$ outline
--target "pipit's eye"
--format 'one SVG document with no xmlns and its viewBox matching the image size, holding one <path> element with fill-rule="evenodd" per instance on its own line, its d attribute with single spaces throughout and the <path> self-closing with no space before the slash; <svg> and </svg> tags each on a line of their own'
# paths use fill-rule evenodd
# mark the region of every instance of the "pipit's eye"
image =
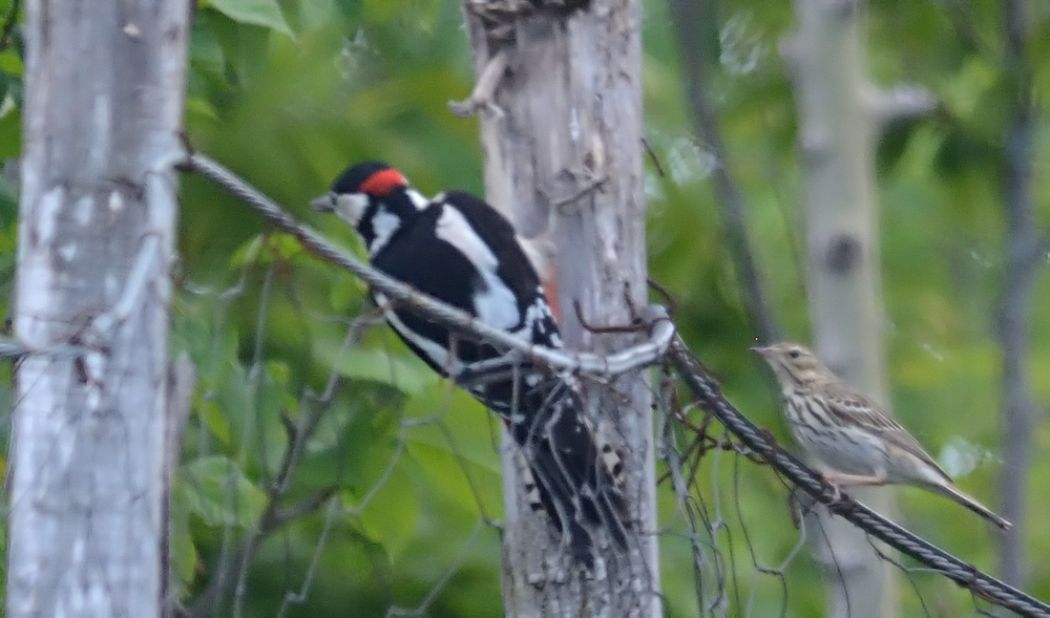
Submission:
<svg viewBox="0 0 1050 618">
<path fill-rule="evenodd" d="M 798 359 L 801 355 L 800 351 L 796 349 L 792 349 L 788 354 L 791 359 Z"/>
</svg>

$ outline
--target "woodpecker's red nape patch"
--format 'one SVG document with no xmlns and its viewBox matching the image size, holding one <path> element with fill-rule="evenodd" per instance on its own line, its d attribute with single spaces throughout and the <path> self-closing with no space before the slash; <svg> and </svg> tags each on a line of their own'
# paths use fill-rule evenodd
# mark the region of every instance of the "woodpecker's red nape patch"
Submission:
<svg viewBox="0 0 1050 618">
<path fill-rule="evenodd" d="M 387 195 L 396 189 L 402 187 L 407 186 L 407 181 L 401 173 L 392 168 L 387 168 L 376 172 L 369 177 L 361 185 L 361 191 L 370 195 L 377 196 L 382 196 Z"/>
<path fill-rule="evenodd" d="M 547 302 L 555 321 L 560 322 L 560 309 L 557 282 L 552 272 L 551 278 L 541 281 L 542 285 Z M 551 270 L 554 270 L 552 265 Z"/>
</svg>

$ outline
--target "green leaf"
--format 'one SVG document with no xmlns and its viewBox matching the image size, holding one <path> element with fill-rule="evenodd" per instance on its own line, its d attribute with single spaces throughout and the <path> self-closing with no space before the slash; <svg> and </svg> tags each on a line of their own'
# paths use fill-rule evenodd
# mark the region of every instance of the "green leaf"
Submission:
<svg viewBox="0 0 1050 618">
<path fill-rule="evenodd" d="M 458 387 L 448 380 L 433 380 L 422 388 L 412 393 L 402 406 L 402 414 L 405 418 L 422 419 L 439 416 L 446 420 L 453 416 L 451 411 L 461 410 L 465 406 L 474 411 L 473 406 L 481 406 L 463 389 Z"/>
<path fill-rule="evenodd" d="M 243 88 L 265 72 L 270 46 L 270 31 L 267 27 L 241 23 L 217 11 L 203 13 L 200 18 L 211 30 L 221 50 L 224 61 L 223 75 L 226 83 L 235 89 Z"/>
<path fill-rule="evenodd" d="M 285 261 L 289 261 L 296 257 L 303 254 L 303 249 L 298 239 L 286 233 L 275 233 L 268 236 L 268 246 L 272 255 Z"/>
<path fill-rule="evenodd" d="M 22 75 L 24 71 L 22 60 L 13 49 L 8 49 L 0 52 L 0 70 L 15 75 Z"/>
<path fill-rule="evenodd" d="M 184 503 L 180 502 L 173 505 L 171 516 L 170 558 L 175 574 L 183 589 L 189 586 L 193 581 L 199 556 L 190 530 L 188 514 Z M 181 598 L 181 589 L 175 593 Z"/>
<path fill-rule="evenodd" d="M 219 120 L 218 114 L 213 104 L 205 98 L 199 97 L 189 97 L 186 101 L 186 106 L 187 114 L 195 115 L 205 119 L 215 121 Z"/>
<path fill-rule="evenodd" d="M 408 453 L 415 473 L 425 484 L 426 489 L 441 500 L 468 515 L 475 515 L 482 511 L 491 516 L 501 513 L 503 496 L 499 465 L 495 450 L 490 445 L 488 461 L 473 460 L 468 453 L 458 450 L 458 444 L 424 438 L 420 440 L 407 439 Z"/>
<path fill-rule="evenodd" d="M 0 115 L 0 160 L 4 159 L 13 158 L 19 155 L 21 146 L 21 112 L 17 108 L 13 108 L 1 117 Z"/>
<path fill-rule="evenodd" d="M 214 455 L 199 458 L 183 466 L 176 484 L 176 489 L 191 513 L 199 517 L 210 527 L 235 526 L 246 528 L 255 525 L 265 506 L 266 498 L 264 492 L 253 484 L 244 474 L 237 463 L 224 456 Z"/>
<path fill-rule="evenodd" d="M 228 447 L 232 446 L 230 425 L 221 408 L 215 401 L 207 400 L 202 400 L 199 405 L 195 406 L 197 415 L 211 433 L 223 446 Z"/>
<path fill-rule="evenodd" d="M 312 0 L 310 1 L 301 3 L 299 22 L 301 28 L 317 29 L 331 23 L 334 16 L 335 10 L 334 0 Z"/>
<path fill-rule="evenodd" d="M 369 538 L 378 542 L 394 557 L 404 550 L 416 535 L 420 522 L 420 507 L 417 488 L 412 477 L 405 468 L 403 460 L 395 464 L 396 468 L 374 494 L 367 493 L 372 488 L 365 488 L 365 492 L 354 492 L 358 495 L 352 498 L 348 492 L 343 492 L 344 502 L 349 509 L 359 508 L 361 502 L 366 496 L 370 500 L 364 507 L 360 520 L 362 526 Z"/>
<path fill-rule="evenodd" d="M 229 435 L 235 440 L 240 440 L 249 435 L 245 429 L 246 424 L 251 422 L 256 412 L 256 408 L 254 404 L 252 388 L 246 369 L 239 364 L 234 364 L 226 369 L 220 376 L 215 389 L 215 401 L 218 408 L 217 412 L 226 419 L 230 431 Z"/>
<path fill-rule="evenodd" d="M 298 398 L 292 394 L 292 388 L 289 382 L 291 372 L 288 365 L 279 361 L 270 361 L 266 363 L 252 395 L 253 403 L 253 411 L 247 421 L 258 448 L 258 460 L 264 463 L 271 471 L 276 472 L 287 442 L 287 434 L 280 420 L 283 413 L 295 418 L 298 414 L 299 404 Z"/>
<path fill-rule="evenodd" d="M 237 367 L 235 363 L 239 342 L 238 334 L 235 328 L 215 323 L 216 305 L 212 299 L 181 297 L 176 299 L 171 342 L 173 357 L 182 352 L 188 353 L 195 366 L 199 368 L 197 392 L 209 393 L 209 399 L 216 399 L 217 395 L 212 392 L 217 390 L 229 380 L 228 375 Z"/>
<path fill-rule="evenodd" d="M 442 498 L 472 513 L 478 512 L 477 499 L 481 499 L 489 514 L 499 511 L 502 494 L 500 482 L 499 435 L 500 421 L 464 390 L 447 383 L 438 383 L 412 396 L 401 409 L 405 419 L 415 419 L 417 423 L 403 432 L 408 454 L 413 462 L 419 466 L 419 475 L 427 480 L 426 485 Z"/>
<path fill-rule="evenodd" d="M 17 212 L 17 207 L 18 197 L 15 189 L 4 177 L 0 176 L 0 225 L 6 226 L 15 219 Z M 0 249 L 4 249 L 1 245 Z"/>
<path fill-rule="evenodd" d="M 294 35 L 284 17 L 276 0 L 211 0 L 209 5 L 236 22 L 266 27 L 286 35 L 294 39 Z"/>
<path fill-rule="evenodd" d="M 355 278 L 342 277 L 333 281 L 328 290 L 329 303 L 333 310 L 348 312 L 353 308 L 360 308 L 362 303 L 362 299 L 366 297 L 368 292 L 368 285 Z"/>
<path fill-rule="evenodd" d="M 258 260 L 265 242 L 264 234 L 259 234 L 254 236 L 241 245 L 230 258 L 230 265 L 236 267 L 242 267 L 248 265 L 255 264 Z"/>
<path fill-rule="evenodd" d="M 320 349 L 317 354 L 328 365 L 334 365 L 341 375 L 358 380 L 365 380 L 391 386 L 406 394 L 416 393 L 436 382 L 438 378 L 432 370 L 420 361 L 406 352 L 399 355 L 377 349 L 363 348 L 342 349 L 341 340 L 327 340 L 319 342 Z"/>
<path fill-rule="evenodd" d="M 282 233 L 272 233 L 268 234 L 259 234 L 245 242 L 230 259 L 231 266 L 240 267 L 254 265 L 267 265 L 273 263 L 276 259 L 286 263 L 303 254 L 302 246 L 297 239 L 290 235 Z"/>
</svg>

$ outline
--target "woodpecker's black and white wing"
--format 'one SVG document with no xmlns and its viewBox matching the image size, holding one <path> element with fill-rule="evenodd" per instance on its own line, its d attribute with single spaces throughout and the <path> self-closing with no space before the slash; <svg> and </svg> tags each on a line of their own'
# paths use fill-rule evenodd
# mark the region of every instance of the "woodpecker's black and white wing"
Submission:
<svg viewBox="0 0 1050 618">
<path fill-rule="evenodd" d="M 513 333 L 540 345 L 559 349 L 562 343 L 558 329 L 538 276 L 509 222 L 498 212 L 480 199 L 463 192 L 450 192 L 438 196 L 408 225 L 397 233 L 371 260 L 376 267 L 422 291 L 462 310 L 490 326 Z M 457 375 L 464 365 L 497 356 L 498 352 L 490 347 L 461 337 L 455 338 L 442 326 L 395 308 L 391 323 L 412 347 L 435 369 L 447 375 Z M 457 348 L 453 358 L 448 352 L 453 345 Z M 385 300 L 377 296 L 380 305 Z"/>
<path fill-rule="evenodd" d="M 471 371 L 472 381 L 466 382 L 464 369 L 478 362 L 500 358 L 502 351 L 464 334 L 453 334 L 446 327 L 391 304 L 378 292 L 375 301 L 383 308 L 388 322 L 409 347 L 438 372 L 453 377 L 502 418 L 519 446 L 530 473 L 525 486 L 534 509 L 545 511 L 554 527 L 563 532 L 575 556 L 589 564 L 593 558 L 592 529 L 605 528 L 618 543 L 625 544 L 628 521 L 621 491 L 622 462 L 613 448 L 600 440 L 586 416 L 576 383 L 527 366 L 487 381 Z M 487 324 L 546 347 L 561 348 L 562 341 L 539 277 L 509 222 L 491 206 L 466 192 L 447 192 L 421 207 L 378 205 L 366 210 L 360 224 L 370 224 L 367 213 L 396 213 L 400 217 L 370 258 L 377 268 L 427 294 L 460 309 Z"/>
<path fill-rule="evenodd" d="M 437 230 L 438 236 L 461 250 L 482 275 L 474 295 L 476 315 L 489 325 L 497 326 L 497 321 L 503 321 L 503 328 L 537 344 L 555 348 L 563 347 L 556 321 L 545 296 L 543 283 L 509 221 L 487 203 L 468 193 L 455 191 L 439 195 L 433 202 L 441 205 L 443 214 Z M 515 307 L 504 315 L 505 303 L 512 295 Z"/>
</svg>

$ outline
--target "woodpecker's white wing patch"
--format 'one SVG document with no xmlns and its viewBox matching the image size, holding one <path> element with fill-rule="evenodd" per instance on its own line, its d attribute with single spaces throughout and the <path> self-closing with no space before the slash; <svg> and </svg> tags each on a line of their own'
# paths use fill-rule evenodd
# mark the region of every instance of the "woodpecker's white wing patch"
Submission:
<svg viewBox="0 0 1050 618">
<path fill-rule="evenodd" d="M 476 314 L 481 321 L 493 327 L 510 330 L 522 322 L 515 294 L 497 274 L 499 263 L 497 258 L 488 246 L 478 235 L 461 212 L 446 201 L 436 226 L 436 235 L 454 247 L 472 263 L 480 278 L 479 284 L 472 294 Z"/>
</svg>

